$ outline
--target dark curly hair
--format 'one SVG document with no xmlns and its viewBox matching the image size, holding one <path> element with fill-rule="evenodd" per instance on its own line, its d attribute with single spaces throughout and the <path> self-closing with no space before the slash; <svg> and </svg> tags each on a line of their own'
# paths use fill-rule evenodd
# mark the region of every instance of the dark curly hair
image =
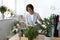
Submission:
<svg viewBox="0 0 60 40">
<path fill-rule="evenodd" d="M 28 7 L 32 9 L 32 12 L 34 8 L 32 4 L 28 4 L 26 7 L 26 11 L 28 11 Z"/>
</svg>

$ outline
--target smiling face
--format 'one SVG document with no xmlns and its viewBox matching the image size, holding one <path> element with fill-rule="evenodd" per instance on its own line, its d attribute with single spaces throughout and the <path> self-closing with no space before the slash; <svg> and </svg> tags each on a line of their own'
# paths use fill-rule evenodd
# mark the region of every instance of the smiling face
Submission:
<svg viewBox="0 0 60 40">
<path fill-rule="evenodd" d="M 33 10 L 29 7 L 28 8 L 28 12 L 31 14 L 33 14 Z"/>
<path fill-rule="evenodd" d="M 34 8 L 32 4 L 28 4 L 26 7 L 26 11 L 30 13 L 28 14 L 33 14 L 34 10 Z"/>
</svg>

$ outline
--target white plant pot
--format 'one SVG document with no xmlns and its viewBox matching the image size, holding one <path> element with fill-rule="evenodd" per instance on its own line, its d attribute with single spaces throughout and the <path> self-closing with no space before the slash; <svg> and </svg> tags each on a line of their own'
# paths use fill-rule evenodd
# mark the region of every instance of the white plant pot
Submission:
<svg viewBox="0 0 60 40">
<path fill-rule="evenodd" d="M 4 14 L 2 14 L 2 21 L 4 18 Z"/>
<path fill-rule="evenodd" d="M 45 37 L 45 40 L 51 40 L 51 37 Z"/>
</svg>

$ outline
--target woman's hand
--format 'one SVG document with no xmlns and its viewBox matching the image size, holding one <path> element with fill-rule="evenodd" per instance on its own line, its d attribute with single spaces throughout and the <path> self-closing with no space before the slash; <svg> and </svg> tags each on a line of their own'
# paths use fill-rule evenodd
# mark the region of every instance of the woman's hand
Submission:
<svg viewBox="0 0 60 40">
<path fill-rule="evenodd" d="M 34 25 L 28 24 L 25 26 L 29 26 L 34 27 Z"/>
</svg>

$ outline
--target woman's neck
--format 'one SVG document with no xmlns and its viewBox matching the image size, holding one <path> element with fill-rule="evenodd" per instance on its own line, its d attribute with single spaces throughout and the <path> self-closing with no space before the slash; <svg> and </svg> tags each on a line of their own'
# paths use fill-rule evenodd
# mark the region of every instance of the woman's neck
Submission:
<svg viewBox="0 0 60 40">
<path fill-rule="evenodd" d="M 35 13 L 33 12 L 31 13 L 29 14 L 32 15 Z"/>
</svg>

